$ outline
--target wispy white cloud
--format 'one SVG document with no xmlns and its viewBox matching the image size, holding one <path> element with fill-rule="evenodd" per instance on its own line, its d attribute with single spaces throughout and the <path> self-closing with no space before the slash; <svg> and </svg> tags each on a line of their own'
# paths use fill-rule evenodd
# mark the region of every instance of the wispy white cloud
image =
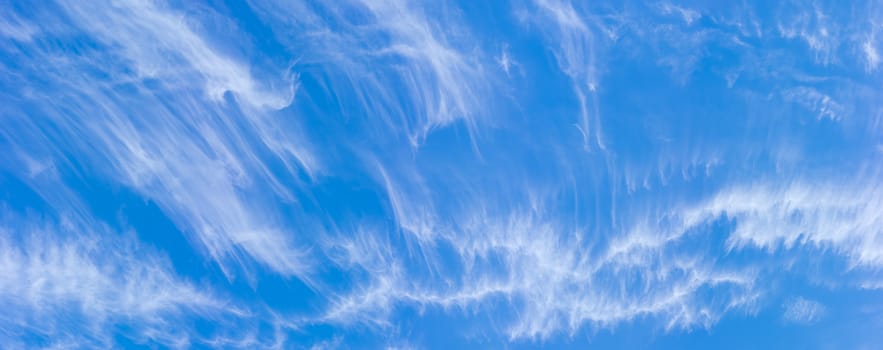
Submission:
<svg viewBox="0 0 883 350">
<path fill-rule="evenodd" d="M 819 119 L 826 118 L 834 120 L 842 118 L 846 113 L 846 108 L 840 104 L 831 97 L 813 88 L 801 86 L 783 91 L 782 96 L 785 100 L 793 102 L 813 112 L 817 113 Z"/>
<path fill-rule="evenodd" d="M 297 45 L 307 47 L 303 60 L 304 65 L 315 64 L 326 68 L 329 89 L 343 102 L 360 109 L 361 114 L 342 110 L 345 115 L 371 115 L 367 122 L 385 132 L 397 135 L 403 132 L 413 148 L 419 146 L 432 130 L 462 121 L 474 137 L 478 127 L 491 115 L 485 111 L 491 102 L 485 99 L 495 79 L 487 72 L 494 66 L 492 57 L 482 52 L 479 43 L 471 38 L 467 27 L 458 20 L 455 12 L 401 1 L 385 1 L 348 1 L 324 4 L 310 4 L 299 2 L 253 3 L 267 19 L 292 32 L 292 37 L 280 38 L 283 42 L 296 41 Z M 293 18 L 282 14 L 290 11 L 301 14 Z M 319 16 L 319 12 L 330 16 Z"/>
<path fill-rule="evenodd" d="M 508 47 L 504 46 L 503 47 L 497 59 L 497 63 L 498 67 L 504 71 L 508 76 L 510 73 L 510 69 L 518 66 L 518 63 L 513 60 L 509 53 Z"/>
<path fill-rule="evenodd" d="M 410 60 L 411 78 L 406 77 L 406 86 L 410 93 L 409 100 L 425 107 L 424 111 L 417 111 L 427 119 L 422 126 L 424 135 L 429 129 L 438 126 L 443 126 L 455 120 L 464 120 L 471 125 L 478 112 L 477 107 L 481 100 L 484 76 L 482 64 L 472 59 L 470 54 L 461 52 L 449 43 L 447 36 L 453 31 L 443 31 L 434 27 L 439 25 L 428 20 L 428 15 L 401 1 L 364 1 L 363 5 L 369 8 L 378 24 L 395 38 L 388 47 L 383 48 L 378 54 L 394 53 Z M 396 21 L 387 21 L 388 18 L 396 18 Z"/>
<path fill-rule="evenodd" d="M 763 23 L 754 14 L 733 20 L 702 8 L 690 9 L 671 3 L 598 12 L 589 3 L 538 0 L 518 14 L 551 50 L 553 71 L 560 70 L 580 106 L 538 106 L 545 110 L 573 115 L 584 146 L 606 152 L 577 152 L 544 118 L 495 116 L 496 86 L 511 69 L 528 69 L 538 62 L 510 56 L 524 48 L 486 53 L 454 5 L 398 1 L 252 2 L 276 38 L 298 58 L 295 65 L 256 64 L 249 37 L 228 40 L 205 26 L 231 25 L 207 7 L 188 13 L 163 2 L 119 1 L 110 6 L 66 1 L 51 34 L 27 31 L 28 24 L 14 16 L 0 17 L 0 36 L 39 43 L 0 47 L 28 59 L 0 84 L 23 87 L 1 111 L 0 146 L 9 146 L 0 168 L 15 174 L 52 207 L 87 216 L 81 199 L 52 179 L 60 174 L 129 189 L 158 206 L 230 279 L 241 271 L 300 277 L 315 292 L 310 315 L 270 311 L 275 333 L 304 324 L 332 324 L 343 333 L 356 329 L 400 331 L 400 308 L 441 310 L 446 317 L 495 316 L 493 332 L 505 338 L 539 340 L 645 320 L 666 331 L 710 327 L 731 312 L 752 312 L 772 286 L 760 282 L 766 266 L 731 264 L 729 254 L 749 250 L 775 255 L 785 250 L 810 248 L 846 258 L 856 270 L 883 266 L 880 176 L 823 179 L 800 175 L 805 150 L 799 144 L 776 147 L 775 136 L 806 136 L 770 126 L 752 115 L 783 98 L 845 129 L 867 121 L 852 112 L 870 110 L 872 97 L 849 95 L 860 89 L 828 89 L 845 78 L 809 75 L 792 66 L 803 53 L 768 50 L 769 40 L 792 39 L 807 43 L 818 64 L 841 64 L 840 49 L 852 29 L 836 27 L 822 9 Z M 195 339 L 172 325 L 196 316 L 236 324 L 249 316 L 176 274 L 159 255 L 103 229 L 74 237 L 53 233 L 96 229 L 45 226 L 29 239 L 10 224 L 0 243 L 0 301 L 36 318 L 22 321 L 0 319 L 17 330 L 33 326 L 37 333 L 57 335 L 58 347 L 82 341 L 59 317 L 84 314 L 87 341 L 106 346 L 116 324 L 134 324 L 138 338 L 173 346 L 197 342 L 215 347 L 284 346 L 282 334 L 269 345 L 250 332 Z M 665 100 L 608 125 L 601 113 L 602 73 L 610 69 L 610 51 L 644 69 L 671 68 L 673 80 L 652 87 L 685 86 L 699 68 L 711 88 L 717 75 L 727 79 L 737 107 L 694 109 L 692 104 L 647 117 L 642 112 L 676 104 Z M 345 195 L 329 200 L 339 176 L 370 188 L 365 209 Z M 818 319 L 813 302 L 798 300 L 787 305 L 785 319 Z M 790 161 L 750 173 L 756 182 L 733 180 L 768 157 Z M 443 132 L 429 142 L 437 129 L 459 132 L 464 125 L 474 154 L 459 153 L 462 140 Z M 61 33 L 85 39 L 74 49 L 39 39 Z M 877 66 L 865 40 L 857 58 Z M 491 135 L 493 121 L 506 126 L 488 142 L 475 135 Z M 347 341 L 343 335 L 316 346 L 339 347 Z M 526 125 L 529 140 L 517 139 L 511 129 Z M 879 280 L 859 279 L 861 288 L 878 288 Z M 631 97 L 610 90 L 614 106 Z M 644 138 L 652 141 L 632 149 L 623 144 Z M 337 217 L 335 205 L 360 214 Z M 731 222 L 733 229 L 710 230 L 719 221 Z M 855 153 L 833 143 L 834 156 Z M 863 133 L 858 146 L 880 143 Z M 298 75 L 300 71 L 307 91 L 298 91 Z M 744 96 L 767 96 L 761 104 Z M 670 18 L 655 26 L 659 13 Z M 804 87 L 784 88 L 796 80 Z M 712 119 L 705 112 L 722 108 Z"/>
<path fill-rule="evenodd" d="M 679 15 L 685 23 L 689 25 L 691 24 L 702 16 L 698 11 L 691 9 L 679 6 L 669 3 L 662 3 L 660 6 L 662 13 L 667 15 L 674 14 Z"/>
<path fill-rule="evenodd" d="M 0 303 L 6 311 L 0 322 L 4 342 L 15 340 L 22 332 L 46 337 L 54 346 L 66 347 L 66 343 L 72 347 L 113 346 L 117 326 L 125 326 L 131 329 L 127 336 L 136 341 L 156 343 L 174 347 L 184 347 L 203 340 L 191 329 L 181 324 L 187 320 L 199 318 L 225 322 L 246 315 L 247 311 L 213 295 L 205 286 L 198 286 L 176 275 L 167 260 L 135 241 L 131 235 L 118 235 L 101 226 L 94 226 L 72 216 L 57 224 L 33 217 L 23 218 L 4 212 L 0 224 Z"/>
<path fill-rule="evenodd" d="M 867 40 L 862 45 L 862 50 L 865 56 L 867 63 L 868 70 L 872 71 L 876 69 L 879 64 L 880 60 L 879 54 L 876 48 L 873 40 Z"/>
<path fill-rule="evenodd" d="M 123 1 L 114 3 L 110 6 L 73 1 L 61 3 L 74 20 L 100 39 L 120 48 L 125 57 L 131 61 L 140 78 L 155 78 L 173 81 L 177 83 L 186 83 L 181 74 L 196 73 L 207 96 L 215 101 L 221 101 L 226 92 L 232 92 L 248 105 L 264 108 L 280 109 L 291 103 L 295 85 L 284 76 L 272 85 L 257 81 L 252 75 L 252 67 L 227 57 L 214 48 L 187 24 L 184 16 L 162 8 L 162 2 L 140 1 Z M 272 90 L 275 84 L 278 91 Z"/>
<path fill-rule="evenodd" d="M 836 50 L 838 50 L 841 40 L 840 27 L 830 19 L 832 18 L 826 14 L 824 10 L 817 5 L 814 5 L 806 11 L 800 11 L 790 14 L 781 21 L 778 25 L 779 35 L 785 38 L 802 40 L 813 53 L 816 61 L 825 65 L 833 63 L 836 59 Z"/>
<path fill-rule="evenodd" d="M 831 249 L 848 257 L 854 265 L 883 266 L 883 230 L 883 216 L 877 208 L 882 206 L 879 184 L 858 181 L 848 186 L 839 186 L 833 183 L 796 182 L 777 185 L 738 186 L 721 191 L 708 202 L 687 214 L 690 222 L 698 222 L 722 215 L 735 220 L 737 227 L 728 240 L 729 245 L 734 248 L 752 245 L 773 251 L 780 248 L 788 248 L 802 244 L 810 244 Z"/>
<path fill-rule="evenodd" d="M 864 57 L 866 72 L 874 72 L 878 67 L 881 59 L 879 52 L 880 42 L 878 38 L 880 32 L 883 28 L 876 14 L 880 13 L 881 9 L 872 7 L 866 10 L 868 18 L 863 29 L 859 29 L 865 32 L 861 34 L 855 35 L 859 48 L 859 55 Z"/>
<path fill-rule="evenodd" d="M 310 268 L 307 255 L 288 225 L 280 219 L 278 202 L 292 203 L 300 172 L 311 176 L 319 168 L 295 124 L 280 121 L 273 113 L 291 102 L 295 85 L 291 73 L 264 67 L 259 71 L 242 58 L 234 59 L 193 29 L 183 16 L 156 2 L 121 2 L 105 5 L 70 2 L 63 3 L 64 14 L 73 20 L 69 27 L 60 18 L 54 32 L 87 35 L 105 50 L 84 49 L 75 55 L 59 55 L 65 49 L 48 45 L 21 46 L 16 53 L 50 64 L 25 66 L 24 76 L 12 76 L 32 93 L 19 97 L 40 105 L 39 112 L 14 111 L 3 137 L 31 159 L 46 159 L 67 169 L 73 162 L 87 166 L 92 176 L 100 176 L 111 183 L 127 186 L 157 203 L 169 217 L 232 276 L 234 269 L 253 260 L 279 273 L 304 277 Z M 227 93 L 239 104 L 225 100 Z M 300 229 L 311 230 L 304 221 Z"/>
<path fill-rule="evenodd" d="M 724 312 L 749 308 L 760 294 L 754 288 L 754 272 L 718 268 L 708 257 L 673 251 L 674 242 L 653 245 L 643 244 L 624 249 L 612 248 L 601 254 L 593 254 L 582 233 L 572 236 L 545 214 L 539 205 L 539 211 L 520 211 L 500 216 L 481 210 L 470 210 L 476 214 L 458 219 L 462 224 L 444 234 L 436 245 L 452 245 L 458 264 L 463 269 L 445 273 L 431 268 L 432 262 L 421 264 L 420 259 L 410 260 L 367 231 L 347 243 L 336 242 L 345 252 L 347 266 L 365 271 L 370 277 L 365 284 L 340 298 L 322 319 L 327 322 L 347 324 L 358 323 L 389 328 L 391 313 L 398 307 L 437 307 L 447 310 L 482 310 L 497 302 L 504 302 L 516 310 L 515 317 L 500 321 L 511 339 L 547 339 L 556 334 L 572 334 L 585 327 L 612 327 L 641 318 L 658 320 L 661 328 L 676 329 L 712 326 Z M 408 274 L 415 263 L 428 269 L 429 277 Z M 713 301 L 700 296 L 708 290 L 721 297 Z M 423 251 L 422 259 L 448 259 Z"/>
<path fill-rule="evenodd" d="M 19 41 L 26 42 L 31 40 L 39 31 L 36 26 L 20 18 L 13 13 L 0 17 L 0 37 L 4 37 Z"/>
<path fill-rule="evenodd" d="M 788 301 L 784 306 L 783 319 L 787 322 L 801 324 L 812 324 L 817 322 L 826 314 L 826 307 L 817 301 L 806 299 L 802 297 L 798 297 Z"/>
<path fill-rule="evenodd" d="M 598 60 L 600 45 L 592 26 L 591 18 L 587 19 L 579 13 L 569 1 L 548 0 L 534 1 L 538 10 L 535 14 L 535 18 L 531 18 L 552 44 L 556 59 L 561 71 L 571 78 L 573 82 L 573 89 L 580 104 L 578 121 L 576 125 L 582 135 L 584 147 L 588 149 L 591 144 L 602 149 L 606 148 L 601 127 L 601 120 L 596 91 L 600 86 L 600 69 Z"/>
<path fill-rule="evenodd" d="M 880 253 L 880 194 L 871 171 L 859 179 L 840 185 L 820 180 L 763 185 L 726 187 L 706 200 L 653 211 L 623 211 L 624 230 L 600 234 L 603 239 L 572 228 L 555 219 L 543 201 L 533 202 L 523 210 L 516 209 L 522 201 L 507 201 L 508 206 L 490 205 L 471 207 L 455 219 L 426 226 L 434 232 L 420 250 L 403 253 L 401 243 L 368 230 L 328 244 L 342 252 L 338 264 L 365 273 L 351 292 L 337 295 L 321 322 L 392 327 L 397 308 L 434 307 L 465 315 L 503 303 L 517 311 L 499 323 L 511 339 L 546 339 L 557 334 L 569 334 L 585 329 L 612 327 L 637 320 L 654 320 L 662 329 L 671 330 L 713 326 L 724 315 L 734 312 L 753 313 L 771 287 L 757 283 L 758 279 L 783 267 L 743 264 L 739 266 L 719 261 L 730 253 L 757 246 L 773 256 L 782 249 L 819 249 L 849 259 L 856 268 L 875 268 L 883 264 Z M 705 242 L 721 232 L 709 231 L 715 220 L 731 220 L 735 227 L 726 231 L 724 251 L 686 248 L 692 242 Z M 797 304 L 796 317 L 817 319 L 821 313 Z M 877 279 L 862 279 L 842 282 L 864 288 Z M 438 255 L 440 246 L 450 246 L 455 255 Z M 460 268 L 445 271 L 442 261 Z"/>
</svg>

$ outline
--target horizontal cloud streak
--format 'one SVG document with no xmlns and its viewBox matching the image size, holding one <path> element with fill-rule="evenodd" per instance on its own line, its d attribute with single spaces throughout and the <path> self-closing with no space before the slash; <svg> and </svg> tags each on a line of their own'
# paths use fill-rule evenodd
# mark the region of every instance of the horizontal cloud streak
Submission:
<svg viewBox="0 0 883 350">
<path fill-rule="evenodd" d="M 175 275 L 167 261 L 126 236 L 116 237 L 105 228 L 90 227 L 78 220 L 64 220 L 61 224 L 35 222 L 4 213 L 4 225 L 0 231 L 0 302 L 8 314 L 0 320 L 4 342 L 12 346 L 22 334 L 33 333 L 45 339 L 45 346 L 72 346 L 76 347 L 109 346 L 113 344 L 114 328 L 124 324 L 131 329 L 129 336 L 137 340 L 177 347 L 185 346 L 200 339 L 193 329 L 182 328 L 181 323 L 194 318 L 222 319 L 243 316 L 246 312 Z M 80 320 L 73 325 L 69 320 Z"/>
</svg>

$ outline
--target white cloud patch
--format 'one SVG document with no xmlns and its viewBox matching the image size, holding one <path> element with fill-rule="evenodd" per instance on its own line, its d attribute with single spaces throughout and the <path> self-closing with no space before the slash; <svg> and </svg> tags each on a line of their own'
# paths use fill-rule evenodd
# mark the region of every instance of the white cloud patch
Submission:
<svg viewBox="0 0 883 350">
<path fill-rule="evenodd" d="M 479 82 L 482 78 L 481 65 L 469 58 L 470 55 L 460 52 L 447 43 L 446 32 L 435 28 L 436 24 L 428 20 L 427 14 L 412 8 L 408 4 L 397 1 L 366 1 L 362 4 L 369 8 L 375 18 L 385 31 L 394 36 L 394 41 L 380 52 L 388 51 L 410 60 L 411 77 L 406 78 L 410 101 L 417 102 L 424 106 L 425 111 L 417 111 L 427 119 L 422 126 L 424 135 L 430 129 L 437 126 L 443 126 L 453 121 L 462 119 L 469 123 L 475 116 L 481 94 Z M 396 21 L 386 21 L 393 17 Z"/>
<path fill-rule="evenodd" d="M 39 33 L 39 31 L 37 27 L 27 21 L 23 20 L 14 14 L 6 14 L 0 18 L 0 37 L 4 37 L 18 41 L 25 42 L 31 41 L 33 37 Z"/>
<path fill-rule="evenodd" d="M 41 223 L 33 218 L 23 219 L 4 212 L 0 226 L 0 305 L 5 311 L 0 320 L 0 339 L 5 343 L 12 343 L 23 333 L 35 334 L 46 338 L 56 345 L 64 347 L 64 343 L 76 347 L 108 347 L 114 344 L 115 327 L 126 326 L 131 330 L 127 336 L 137 341 L 145 341 L 175 347 L 185 347 L 204 340 L 186 325 L 186 320 L 197 318 L 213 320 L 220 326 L 232 318 L 244 317 L 247 312 L 213 295 L 203 286 L 198 286 L 179 277 L 171 270 L 169 262 L 134 241 L 131 236 L 118 236 L 103 227 L 94 227 L 80 220 L 65 220 L 61 224 Z M 229 332 L 231 337 L 245 329 Z"/>
<path fill-rule="evenodd" d="M 782 96 L 786 101 L 790 101 L 797 104 L 806 109 L 816 113 L 819 119 L 826 118 L 837 120 L 842 118 L 846 113 L 846 108 L 840 104 L 830 96 L 823 93 L 814 88 L 801 86 L 783 91 Z"/>
<path fill-rule="evenodd" d="M 691 24 L 702 16 L 699 12 L 691 9 L 682 7 L 669 3 L 664 3 L 660 5 L 662 13 L 668 15 L 674 14 L 679 15 L 686 24 L 689 25 Z"/>
<path fill-rule="evenodd" d="M 878 67 L 880 61 L 880 57 L 874 42 L 873 40 L 866 40 L 862 45 L 862 52 L 864 53 L 868 70 L 873 71 Z"/>
<path fill-rule="evenodd" d="M 453 12 L 431 6 L 422 7 L 408 2 L 386 0 L 382 1 L 348 1 L 313 5 L 305 2 L 262 2 L 253 4 L 265 18 L 292 34 L 288 37 L 279 37 L 280 41 L 307 48 L 302 60 L 304 65 L 314 64 L 324 67 L 329 83 L 326 87 L 344 102 L 357 107 L 360 112 L 372 117 L 365 121 L 382 132 L 395 135 L 403 133 L 412 147 L 418 147 L 433 129 L 461 122 L 474 134 L 481 123 L 489 117 L 485 107 L 492 102 L 485 99 L 494 83 L 494 76 L 487 73 L 494 66 L 493 58 L 480 51 L 480 45 L 471 38 L 468 31 Z M 344 109 L 341 113 L 361 115 Z M 287 13 L 299 13 L 293 18 Z"/>
<path fill-rule="evenodd" d="M 791 323 L 809 325 L 817 322 L 823 318 L 826 312 L 826 307 L 817 301 L 806 299 L 802 297 L 799 297 L 787 302 L 784 306 L 784 311 L 782 316 L 785 321 Z"/>
<path fill-rule="evenodd" d="M 840 45 L 841 39 L 840 27 L 836 23 L 832 22 L 832 18 L 825 13 L 823 9 L 815 5 L 810 8 L 806 7 L 808 11 L 800 11 L 787 15 L 778 25 L 778 32 L 781 37 L 789 39 L 798 39 L 803 41 L 813 54 L 816 62 L 826 65 L 834 63 L 836 59 L 836 52 Z"/>
<path fill-rule="evenodd" d="M 500 54 L 497 58 L 497 63 L 498 67 L 504 71 L 508 76 L 510 73 L 510 69 L 519 65 L 515 62 L 508 52 L 508 49 L 505 45 L 502 49 Z"/>
<path fill-rule="evenodd" d="M 99 38 L 110 44 L 120 47 L 125 57 L 131 61 L 140 78 L 156 78 L 170 80 L 182 79 L 181 73 L 196 73 L 204 84 L 203 88 L 208 97 L 216 101 L 221 101 L 225 92 L 233 92 L 246 103 L 255 107 L 279 109 L 288 105 L 293 97 L 294 84 L 280 80 L 281 91 L 274 91 L 253 77 L 250 67 L 221 54 L 188 26 L 184 17 L 171 11 L 163 9 L 160 2 L 127 0 L 114 3 L 108 6 L 96 3 L 73 1 L 63 3 L 64 8 L 78 22 Z M 190 72 L 169 68 L 183 63 Z"/>
<path fill-rule="evenodd" d="M 874 266 L 883 266 L 883 214 L 877 209 L 883 207 L 883 195 L 878 184 L 870 183 L 845 187 L 829 183 L 795 182 L 778 186 L 768 185 L 740 186 L 721 191 L 708 202 L 685 214 L 686 222 L 695 224 L 714 217 L 724 215 L 735 220 L 737 227 L 727 241 L 734 248 L 752 245 L 773 251 L 781 247 L 788 248 L 801 244 L 810 244 L 831 248 L 848 257 L 855 265 Z"/>
</svg>

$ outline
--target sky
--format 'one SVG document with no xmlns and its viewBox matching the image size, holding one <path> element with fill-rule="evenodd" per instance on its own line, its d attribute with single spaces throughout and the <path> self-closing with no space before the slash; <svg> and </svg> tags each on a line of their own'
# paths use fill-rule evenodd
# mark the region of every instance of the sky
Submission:
<svg viewBox="0 0 883 350">
<path fill-rule="evenodd" d="M 883 338 L 883 1 L 584 1 L 214 0 L 0 1 L 0 324 L 0 347 L 7 349 L 154 348 L 334 349 L 878 349 Z"/>
</svg>

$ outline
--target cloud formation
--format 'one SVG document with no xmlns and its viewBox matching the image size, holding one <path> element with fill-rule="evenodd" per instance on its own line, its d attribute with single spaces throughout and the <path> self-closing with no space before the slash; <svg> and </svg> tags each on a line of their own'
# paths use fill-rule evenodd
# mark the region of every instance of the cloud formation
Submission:
<svg viewBox="0 0 883 350">
<path fill-rule="evenodd" d="M 783 315 L 784 321 L 800 324 L 811 324 L 817 322 L 824 316 L 826 307 L 818 302 L 799 297 L 785 304 L 785 310 Z"/>
<path fill-rule="evenodd" d="M 205 340 L 193 329 L 183 325 L 194 319 L 209 319 L 221 326 L 231 318 L 244 317 L 248 312 L 214 295 L 205 288 L 177 276 L 166 259 L 136 242 L 128 235 L 119 236 L 104 227 L 93 227 L 74 218 L 56 223 L 18 217 L 8 212 L 3 214 L 4 222 L 0 244 L 0 301 L 7 315 L 0 319 L 3 342 L 11 346 L 31 347 L 22 341 L 25 335 L 35 336 L 43 347 L 100 347 L 113 345 L 116 334 L 122 330 L 135 341 L 174 347 L 186 347 Z"/>
<path fill-rule="evenodd" d="M 15 347 L 126 347 L 129 343 L 174 347 L 373 348 L 567 346 L 678 347 L 680 340 L 721 339 L 742 322 L 772 327 L 833 321 L 878 306 L 883 276 L 883 191 L 880 166 L 883 131 L 879 61 L 880 5 L 861 1 L 848 7 L 829 1 L 771 3 L 593 2 L 550 0 L 500 2 L 318 1 L 229 1 L 212 3 L 126 0 L 109 3 L 62 0 L 29 5 L 0 4 L 0 204 L 0 302 L 13 316 L 0 317 L 0 337 Z"/>
</svg>

